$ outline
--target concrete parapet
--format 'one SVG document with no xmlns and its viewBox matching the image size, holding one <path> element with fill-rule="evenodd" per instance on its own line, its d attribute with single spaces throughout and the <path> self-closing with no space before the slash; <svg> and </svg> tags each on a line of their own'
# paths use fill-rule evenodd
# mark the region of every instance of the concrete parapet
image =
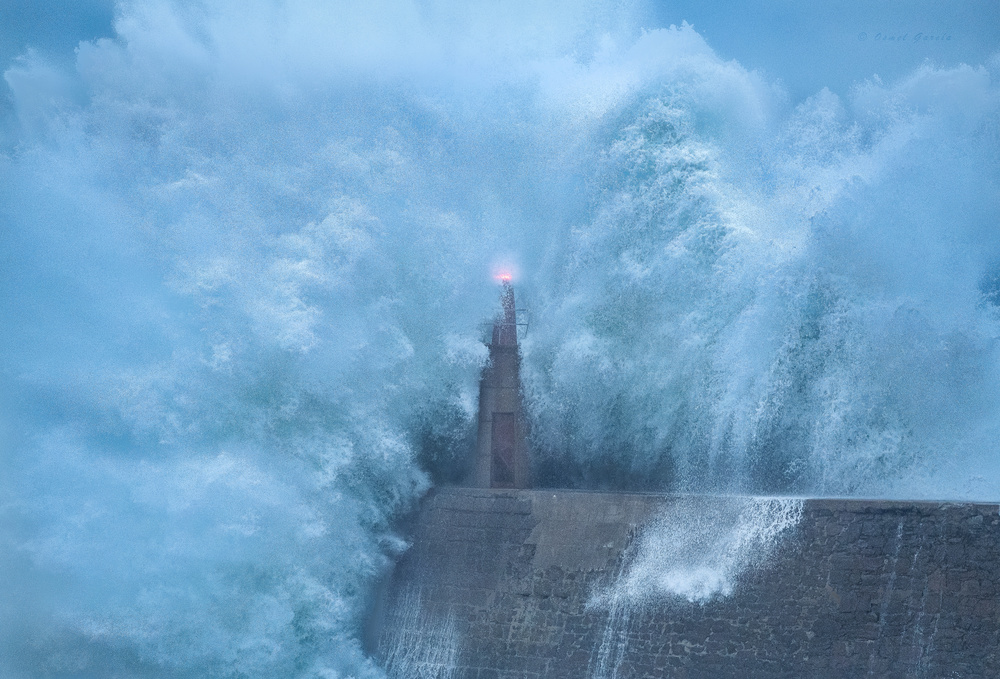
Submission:
<svg viewBox="0 0 1000 679">
<path fill-rule="evenodd" d="M 705 511 L 730 499 L 562 491 L 441 488 L 427 496 L 413 525 L 412 546 L 396 569 L 380 610 L 378 651 L 393 676 L 471 678 L 556 677 L 797 678 L 910 677 L 1000 677 L 1000 517 L 997 505 L 827 499 L 801 501 L 794 526 L 785 531 L 763 560 L 751 561 L 729 590 L 695 601 L 664 590 L 639 599 L 608 598 L 637 559 L 644 533 L 679 505 Z"/>
</svg>

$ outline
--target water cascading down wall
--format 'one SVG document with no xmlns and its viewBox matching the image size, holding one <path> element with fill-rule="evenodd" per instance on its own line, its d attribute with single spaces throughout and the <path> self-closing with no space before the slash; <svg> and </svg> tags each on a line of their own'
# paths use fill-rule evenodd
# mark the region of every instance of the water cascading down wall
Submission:
<svg viewBox="0 0 1000 679">
<path fill-rule="evenodd" d="M 440 488 L 425 500 L 412 528 L 412 547 L 398 565 L 378 613 L 378 651 L 391 676 L 465 679 L 660 677 L 697 678 L 994 677 L 1000 675 L 1000 518 L 996 504 L 671 496 L 562 491 Z"/>
</svg>

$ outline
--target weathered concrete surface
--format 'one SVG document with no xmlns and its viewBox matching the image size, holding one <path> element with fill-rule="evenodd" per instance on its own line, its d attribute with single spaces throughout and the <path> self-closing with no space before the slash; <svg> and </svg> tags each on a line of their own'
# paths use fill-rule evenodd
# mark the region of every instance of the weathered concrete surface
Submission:
<svg viewBox="0 0 1000 679">
<path fill-rule="evenodd" d="M 385 595 L 378 623 L 380 655 L 394 676 L 506 679 L 517 677 L 643 677 L 759 679 L 769 677 L 1000 677 L 1000 518 L 997 505 L 837 500 L 806 500 L 798 526 L 790 531 L 762 568 L 745 573 L 734 593 L 699 604 L 665 596 L 622 613 L 587 604 L 595 592 L 613 582 L 640 527 L 679 499 L 652 495 L 452 488 L 435 490 L 425 501 L 412 529 L 413 546 L 399 564 Z"/>
</svg>

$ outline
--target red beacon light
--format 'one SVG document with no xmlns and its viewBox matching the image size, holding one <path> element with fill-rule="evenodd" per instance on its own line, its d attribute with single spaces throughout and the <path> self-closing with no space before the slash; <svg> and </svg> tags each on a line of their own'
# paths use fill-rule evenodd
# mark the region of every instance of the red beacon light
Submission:
<svg viewBox="0 0 1000 679">
<path fill-rule="evenodd" d="M 514 295 L 512 284 L 513 274 L 508 271 L 495 272 L 493 278 L 502 285 L 500 297 L 503 312 L 491 323 L 482 324 L 488 338 L 492 333 L 492 340 L 488 339 L 483 340 L 488 344 L 505 344 L 516 345 L 519 334 L 527 335 L 528 326 L 528 310 L 523 308 L 515 308 Z M 521 316 L 523 320 L 519 321 L 517 316 Z"/>
</svg>

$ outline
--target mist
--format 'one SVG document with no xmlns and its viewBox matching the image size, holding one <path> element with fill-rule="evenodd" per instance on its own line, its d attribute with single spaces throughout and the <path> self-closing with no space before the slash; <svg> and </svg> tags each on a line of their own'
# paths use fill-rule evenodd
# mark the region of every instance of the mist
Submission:
<svg viewBox="0 0 1000 679">
<path fill-rule="evenodd" d="M 0 178 L 0 309 L 6 330 L 0 337 L 0 568 L 10 584 L 0 590 L 0 669 L 9 677 L 380 677 L 359 639 L 372 585 L 406 547 L 394 524 L 433 484 L 459 479 L 471 449 L 479 374 L 487 358 L 479 327 L 497 311 L 496 269 L 510 270 L 532 322 L 522 345 L 524 386 L 539 484 L 704 492 L 998 499 L 998 293 L 1000 289 L 998 59 L 989 21 L 955 44 L 885 61 L 851 56 L 835 75 L 827 50 L 803 61 L 793 41 L 749 52 L 717 11 L 597 3 L 462 5 L 396 2 L 352 6 L 308 1 L 199 4 L 152 0 L 87 6 L 57 27 L 24 10 L 8 23 Z"/>
</svg>

